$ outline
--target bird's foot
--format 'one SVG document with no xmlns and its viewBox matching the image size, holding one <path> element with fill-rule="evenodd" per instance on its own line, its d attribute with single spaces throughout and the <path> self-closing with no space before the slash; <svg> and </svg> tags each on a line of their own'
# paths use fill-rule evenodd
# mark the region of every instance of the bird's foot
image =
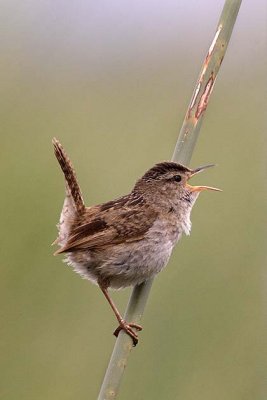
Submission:
<svg viewBox="0 0 267 400">
<path fill-rule="evenodd" d="M 120 331 L 123 330 L 131 337 L 133 341 L 133 345 L 136 346 L 138 342 L 138 336 L 134 330 L 132 328 L 136 329 L 137 331 L 141 331 L 142 329 L 143 328 L 139 325 L 134 323 L 127 323 L 126 321 L 122 320 L 121 320 L 120 324 L 113 334 L 117 337 L 118 337 Z"/>
</svg>

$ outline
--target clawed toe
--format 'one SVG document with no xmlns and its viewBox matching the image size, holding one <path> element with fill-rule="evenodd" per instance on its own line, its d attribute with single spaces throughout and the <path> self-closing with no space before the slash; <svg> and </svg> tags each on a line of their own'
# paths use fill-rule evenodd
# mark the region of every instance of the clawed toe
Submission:
<svg viewBox="0 0 267 400">
<path fill-rule="evenodd" d="M 128 325 L 133 328 L 134 328 L 138 331 L 142 331 L 143 327 L 142 329 L 142 326 L 139 325 L 134 323 L 129 323 Z"/>
<path fill-rule="evenodd" d="M 136 346 L 138 342 L 138 336 L 134 331 L 132 328 L 136 329 L 137 331 L 141 331 L 142 329 L 143 328 L 139 325 L 134 323 L 127 323 L 126 321 L 122 320 L 120 323 L 120 324 L 116 330 L 115 329 L 114 334 L 117 338 L 120 331 L 123 330 L 131 337 L 133 341 L 133 345 Z"/>
</svg>

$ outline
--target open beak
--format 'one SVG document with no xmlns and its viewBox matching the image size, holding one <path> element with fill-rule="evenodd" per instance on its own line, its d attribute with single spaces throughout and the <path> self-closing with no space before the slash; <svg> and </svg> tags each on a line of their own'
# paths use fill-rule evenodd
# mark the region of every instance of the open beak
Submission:
<svg viewBox="0 0 267 400">
<path fill-rule="evenodd" d="M 192 186 L 187 183 L 186 182 L 186 187 L 192 192 L 200 192 L 204 190 L 210 190 L 217 191 L 221 192 L 223 190 L 214 187 L 204 186 Z M 208 165 L 199 167 L 191 171 L 191 175 L 189 179 L 193 176 L 199 173 L 208 168 L 216 166 L 214 164 L 210 164 Z"/>
</svg>

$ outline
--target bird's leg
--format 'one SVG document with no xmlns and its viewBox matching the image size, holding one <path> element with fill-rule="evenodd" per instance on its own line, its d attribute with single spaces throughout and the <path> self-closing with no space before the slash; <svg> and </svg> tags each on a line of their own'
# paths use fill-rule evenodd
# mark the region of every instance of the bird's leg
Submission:
<svg viewBox="0 0 267 400">
<path fill-rule="evenodd" d="M 123 319 L 118 310 L 115 304 L 111 298 L 108 293 L 107 287 L 103 285 L 99 284 L 99 286 L 110 305 L 119 323 L 119 327 L 114 331 L 114 334 L 117 338 L 120 331 L 123 330 L 131 337 L 133 341 L 133 345 L 136 346 L 138 342 L 138 335 L 134 332 L 132 328 L 134 328 L 139 331 L 143 330 L 141 329 L 143 328 L 139 325 L 134 323 L 128 323 Z"/>
</svg>

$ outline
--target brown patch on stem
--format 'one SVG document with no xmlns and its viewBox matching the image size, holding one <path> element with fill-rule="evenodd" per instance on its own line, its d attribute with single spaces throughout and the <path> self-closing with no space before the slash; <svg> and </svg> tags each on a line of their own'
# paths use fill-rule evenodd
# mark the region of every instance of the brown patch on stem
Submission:
<svg viewBox="0 0 267 400">
<path fill-rule="evenodd" d="M 197 120 L 199 119 L 202 113 L 206 110 L 210 95 L 212 91 L 214 84 L 215 80 L 214 79 L 213 73 L 212 73 L 205 87 L 205 89 L 199 101 L 196 112 L 195 111 L 195 116 Z"/>
<path fill-rule="evenodd" d="M 197 102 L 197 98 L 200 92 L 204 77 L 205 74 L 207 70 L 211 57 L 212 54 L 215 48 L 217 41 L 217 40 L 222 29 L 222 25 L 220 24 L 216 32 L 212 42 L 210 46 L 204 62 L 201 73 L 199 77 L 198 82 L 191 101 L 187 115 L 187 119 L 191 119 L 191 113 Z M 205 109 L 207 105 L 208 98 L 206 97 L 206 93 L 208 86 L 209 88 L 210 81 L 211 80 L 209 80 L 198 104 L 197 110 L 194 116 L 194 125 L 196 124 L 198 119 L 200 115 Z M 205 108 L 203 108 L 203 104 L 205 98 L 207 99 L 206 103 Z M 214 82 L 213 82 L 210 90 L 208 90 L 209 94 L 207 95 L 209 96 L 210 93 Z M 201 110 L 199 115 L 198 109 L 199 110 Z"/>
</svg>

